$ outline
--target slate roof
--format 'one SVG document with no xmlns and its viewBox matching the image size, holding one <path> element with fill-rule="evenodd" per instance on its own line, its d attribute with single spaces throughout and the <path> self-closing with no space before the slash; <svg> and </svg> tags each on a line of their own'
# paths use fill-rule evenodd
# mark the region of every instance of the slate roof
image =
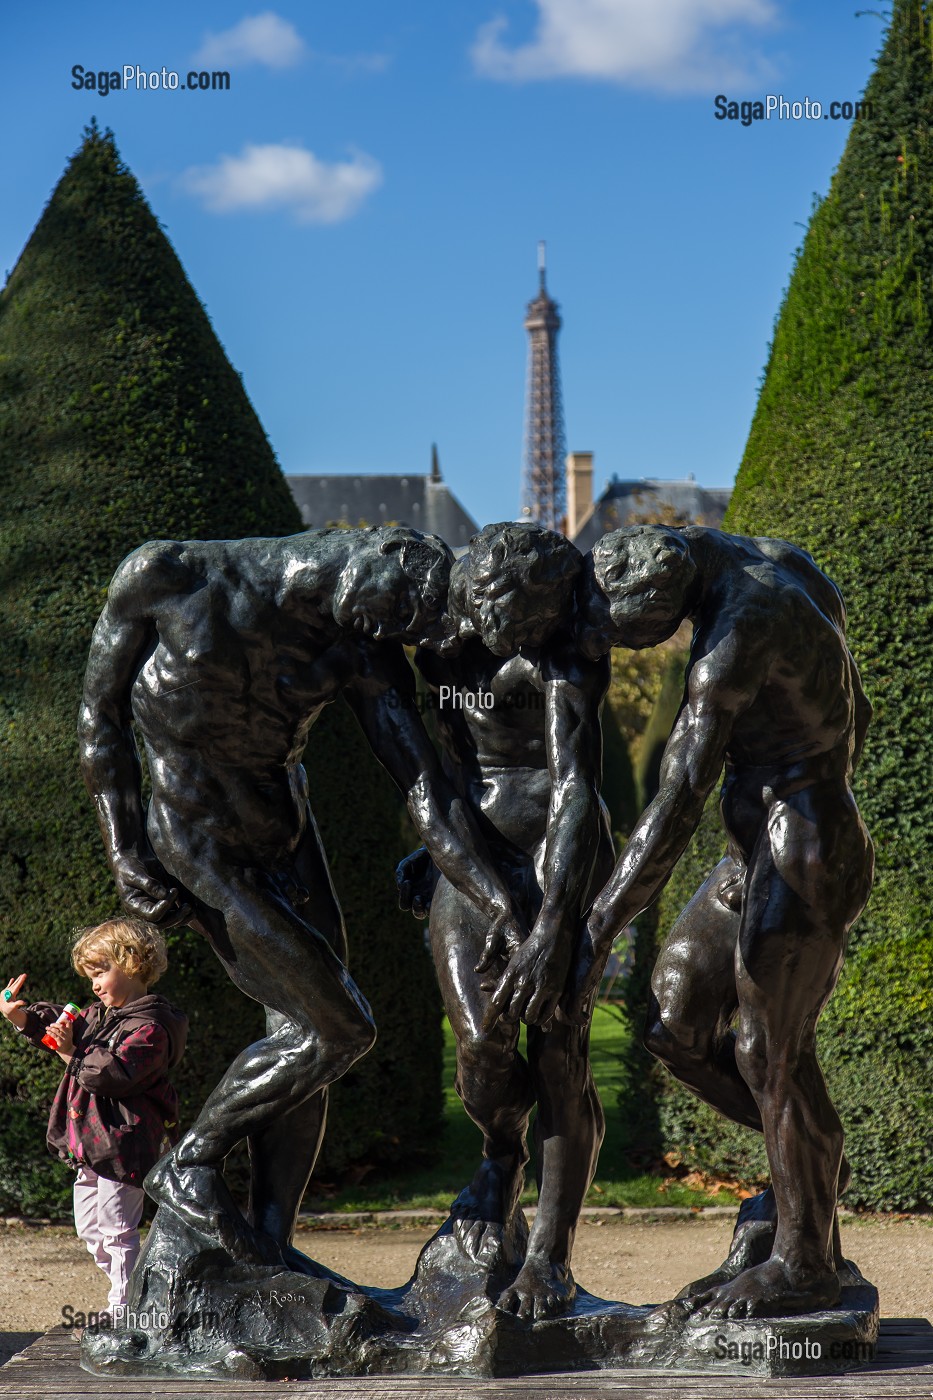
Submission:
<svg viewBox="0 0 933 1400">
<path fill-rule="evenodd" d="M 318 528 L 333 524 L 374 525 L 389 523 L 407 526 L 438 535 L 454 550 L 465 546 L 478 527 L 444 482 L 436 476 L 412 474 L 405 475 L 290 475 L 286 477 L 306 528 Z"/>
<path fill-rule="evenodd" d="M 659 517 L 663 522 L 677 525 L 700 524 L 720 528 L 733 488 L 710 488 L 701 486 L 691 478 L 680 480 L 644 479 L 624 481 L 614 477 L 608 484 L 573 540 L 582 552 L 589 550 L 604 533 L 628 524 L 653 521 Z"/>
</svg>

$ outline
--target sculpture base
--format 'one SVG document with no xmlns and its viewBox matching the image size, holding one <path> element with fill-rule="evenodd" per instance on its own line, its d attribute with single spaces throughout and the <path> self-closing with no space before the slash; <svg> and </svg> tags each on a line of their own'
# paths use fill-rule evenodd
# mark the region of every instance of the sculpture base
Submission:
<svg viewBox="0 0 933 1400">
<path fill-rule="evenodd" d="M 289 1250 L 286 1265 L 247 1258 L 250 1249 L 213 1244 L 164 1206 L 158 1212 L 135 1273 L 126 1326 L 83 1336 L 81 1365 L 101 1375 L 269 1380 L 385 1375 L 500 1377 L 606 1368 L 675 1369 L 724 1374 L 782 1376 L 850 1370 L 870 1361 L 878 1331 L 878 1292 L 853 1271 L 835 1308 L 809 1315 L 736 1321 L 690 1318 L 676 1301 L 657 1307 L 606 1302 L 579 1290 L 572 1313 L 528 1323 L 497 1309 L 494 1302 L 518 1273 L 528 1233 L 522 1216 L 507 1231 L 488 1228 L 479 1259 L 470 1259 L 458 1244 L 455 1222 L 448 1220 L 421 1252 L 413 1279 L 401 1289 L 385 1290 L 359 1286 Z"/>
</svg>

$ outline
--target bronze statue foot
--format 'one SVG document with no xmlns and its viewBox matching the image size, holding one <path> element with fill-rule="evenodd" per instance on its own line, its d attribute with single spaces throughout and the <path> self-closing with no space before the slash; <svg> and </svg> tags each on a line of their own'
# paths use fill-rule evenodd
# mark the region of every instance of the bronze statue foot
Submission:
<svg viewBox="0 0 933 1400">
<path fill-rule="evenodd" d="M 570 1312 L 576 1295 L 576 1286 L 569 1267 L 554 1263 L 543 1257 L 532 1255 L 527 1258 L 514 1283 L 500 1295 L 497 1305 L 501 1310 L 515 1314 L 522 1319 L 533 1321 Z"/>
<path fill-rule="evenodd" d="M 793 1271 L 779 1259 L 769 1260 L 744 1271 L 734 1279 L 683 1301 L 687 1312 L 697 1317 L 728 1318 L 770 1317 L 815 1312 L 834 1306 L 840 1297 L 841 1287 L 835 1272 L 827 1269 L 804 1272 Z"/>
<path fill-rule="evenodd" d="M 450 1216 L 454 1222 L 453 1233 L 463 1251 L 471 1260 L 488 1263 L 502 1246 L 503 1237 L 517 1210 L 515 1177 L 495 1163 L 484 1160 L 469 1186 L 462 1191 L 451 1205 Z"/>
<path fill-rule="evenodd" d="M 777 1210 L 772 1188 L 742 1202 L 728 1256 L 718 1268 L 709 1274 L 685 1286 L 677 1295 L 677 1299 L 686 1299 L 705 1294 L 737 1277 L 741 1273 L 768 1260 L 771 1254 L 777 1232 Z"/>
<path fill-rule="evenodd" d="M 160 1206 L 166 1207 L 192 1227 L 210 1243 L 220 1245 L 236 1260 L 280 1265 L 284 1262 L 281 1250 L 272 1237 L 251 1227 L 235 1204 L 219 1169 L 205 1164 L 184 1164 L 177 1162 L 174 1153 L 168 1153 L 149 1173 L 144 1182 L 145 1191 Z"/>
</svg>

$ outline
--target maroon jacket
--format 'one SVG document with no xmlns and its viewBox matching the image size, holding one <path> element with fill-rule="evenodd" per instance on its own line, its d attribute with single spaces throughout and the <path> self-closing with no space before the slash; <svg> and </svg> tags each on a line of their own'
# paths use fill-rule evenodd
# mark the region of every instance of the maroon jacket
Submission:
<svg viewBox="0 0 933 1400">
<path fill-rule="evenodd" d="M 73 1164 L 84 1164 L 103 1177 L 139 1186 L 168 1145 L 178 1142 L 178 1098 L 167 1074 L 182 1058 L 188 1029 L 188 1018 L 159 994 L 147 994 L 118 1008 L 106 1008 L 98 1001 L 72 1023 L 75 1049 L 51 1108 L 47 1140 L 50 1152 Z M 39 1047 L 45 1028 L 60 1016 L 63 1006 L 40 1002 L 28 1008 L 23 1034 Z"/>
</svg>

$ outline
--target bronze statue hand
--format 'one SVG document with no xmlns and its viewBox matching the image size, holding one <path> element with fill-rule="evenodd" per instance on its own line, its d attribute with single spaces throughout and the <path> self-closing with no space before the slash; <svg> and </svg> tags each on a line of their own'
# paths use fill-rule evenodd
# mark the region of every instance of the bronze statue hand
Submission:
<svg viewBox="0 0 933 1400">
<path fill-rule="evenodd" d="M 422 846 L 399 862 L 395 874 L 399 897 L 399 906 L 402 911 L 411 911 L 415 917 L 422 919 L 428 916 L 438 879 L 438 872 L 426 847 Z"/>
<path fill-rule="evenodd" d="M 170 877 L 153 855 L 144 859 L 134 855 L 121 854 L 114 857 L 113 872 L 120 898 L 126 909 L 135 916 L 164 928 L 184 924 L 190 916 L 191 908 L 177 887 L 169 885 Z"/>
<path fill-rule="evenodd" d="M 474 972 L 481 974 L 487 972 L 499 961 L 509 959 L 522 947 L 528 937 L 528 929 L 514 911 L 508 913 L 500 915 L 490 926 L 481 957 L 474 968 Z"/>
<path fill-rule="evenodd" d="M 512 956 L 490 999 L 489 1008 L 484 1019 L 484 1029 L 488 1029 L 499 1019 L 509 1022 L 524 1020 L 526 1024 L 539 1026 L 544 1030 L 549 1029 L 565 984 L 570 963 L 570 949 L 565 939 L 533 933 Z"/>
</svg>

